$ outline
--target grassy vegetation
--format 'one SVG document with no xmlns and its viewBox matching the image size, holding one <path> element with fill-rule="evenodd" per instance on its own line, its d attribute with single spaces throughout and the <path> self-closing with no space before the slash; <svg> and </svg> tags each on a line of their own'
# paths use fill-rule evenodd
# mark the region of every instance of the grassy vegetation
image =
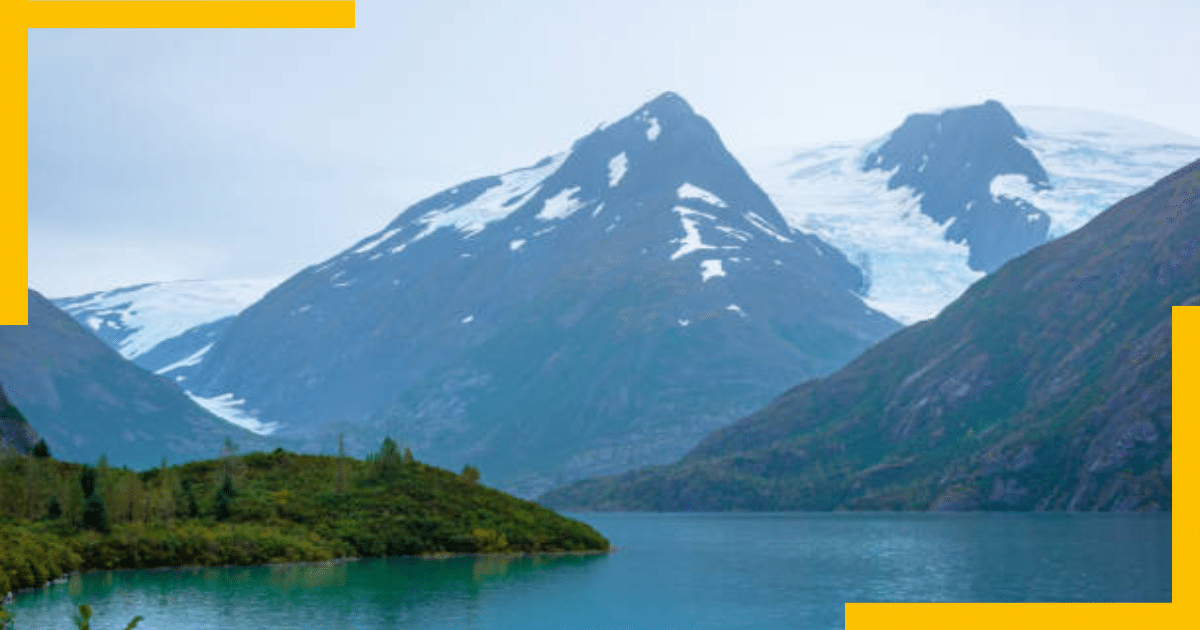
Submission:
<svg viewBox="0 0 1200 630">
<path fill-rule="evenodd" d="M 363 461 L 343 457 L 294 454 L 282 451 L 235 456 L 229 447 L 224 458 L 138 472 L 98 464 L 95 468 L 8 452 L 0 460 L 0 594 L 41 585 L 65 573 L 75 571 L 185 566 L 242 565 L 433 553 L 570 552 L 608 550 L 609 542 L 591 527 L 477 483 L 479 472 L 470 466 L 460 475 L 415 461 L 389 440 L 378 454 Z"/>
</svg>

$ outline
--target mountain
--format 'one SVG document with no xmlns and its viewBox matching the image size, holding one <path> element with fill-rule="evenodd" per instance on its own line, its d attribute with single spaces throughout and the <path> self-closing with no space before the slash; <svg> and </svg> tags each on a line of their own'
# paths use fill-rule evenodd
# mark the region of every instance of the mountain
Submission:
<svg viewBox="0 0 1200 630">
<path fill-rule="evenodd" d="M 19 452 L 27 452 L 35 445 L 39 438 L 38 434 L 29 424 L 19 410 L 10 403 L 2 388 L 0 388 L 0 450 L 11 448 Z"/>
<path fill-rule="evenodd" d="M 271 280 L 193 280 L 142 284 L 70 297 L 53 298 L 53 303 L 123 356 L 149 371 L 168 376 L 180 382 L 184 381 L 190 368 L 198 363 L 207 350 L 236 314 L 260 298 L 278 282 Z"/>
<path fill-rule="evenodd" d="M 405 209 L 392 223 L 324 263 L 305 269 L 237 316 L 186 381 L 195 394 L 246 401 L 238 410 L 279 428 L 279 436 L 312 438 L 308 448 L 327 448 L 335 432 L 346 432 L 352 449 L 372 448 L 384 433 L 406 442 L 423 459 L 442 466 L 479 465 L 489 482 L 528 495 L 565 480 L 677 458 L 705 434 L 764 403 L 796 380 L 829 372 L 899 326 L 862 303 L 863 275 L 842 254 L 819 238 L 792 229 L 724 145 L 713 127 L 676 94 L 667 93 L 532 166 L 459 184 Z"/>
<path fill-rule="evenodd" d="M 920 211 L 945 228 L 945 240 L 968 245 L 968 266 L 975 271 L 992 272 L 1006 261 L 1045 241 L 1050 216 L 1019 196 L 993 195 L 992 186 L 998 177 L 1022 178 L 1035 192 L 1049 188 L 1049 177 L 1030 150 L 1019 142 L 1027 136 L 1009 112 L 998 101 L 990 100 L 981 105 L 948 110 L 938 114 L 913 114 L 892 133 L 882 145 L 867 155 L 863 170 L 889 172 L 888 189 L 906 187 L 918 195 Z"/>
<path fill-rule="evenodd" d="M 47 442 L 55 458 L 70 461 L 93 461 L 106 453 L 111 464 L 141 467 L 157 465 L 164 456 L 173 461 L 217 455 L 226 436 L 245 447 L 257 445 L 254 435 L 217 418 L 200 408 L 173 382 L 149 373 L 123 358 L 39 294 L 30 289 L 28 326 L 0 326 L 0 378 L 11 400 Z"/>
<path fill-rule="evenodd" d="M 543 504 L 565 508 L 680 510 L 980 509 L 1007 510 L 1171 510 L 1171 306 L 1200 304 L 1200 262 L 1195 245 L 1200 229 L 1200 162 L 1195 162 L 1097 216 L 1084 227 L 1013 260 L 972 287 L 934 319 L 907 328 L 874 347 L 837 373 L 797 386 L 757 412 L 707 437 L 676 464 L 576 484 L 542 497 Z"/>
<path fill-rule="evenodd" d="M 1032 247 L 1071 232 L 1108 207 L 1200 157 L 1200 140 L 1138 120 L 1083 110 L 1017 106 L 1010 111 L 994 100 L 983 104 L 909 116 L 897 129 L 875 140 L 832 144 L 757 155 L 748 168 L 793 227 L 816 235 L 846 253 L 868 278 L 867 303 L 904 323 L 932 318 L 980 277 Z"/>
</svg>

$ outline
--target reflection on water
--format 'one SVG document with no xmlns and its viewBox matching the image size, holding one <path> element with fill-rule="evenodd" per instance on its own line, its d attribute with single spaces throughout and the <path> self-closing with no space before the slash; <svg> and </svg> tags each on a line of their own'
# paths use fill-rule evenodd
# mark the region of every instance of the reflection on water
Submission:
<svg viewBox="0 0 1200 630">
<path fill-rule="evenodd" d="M 1065 514 L 742 514 L 577 514 L 605 534 L 622 550 L 606 556 L 506 556 L 407 558 L 286 566 L 172 569 L 76 575 L 41 592 L 21 595 L 13 606 L 20 630 L 67 627 L 78 603 L 90 603 L 96 611 L 95 628 L 120 628 L 134 615 L 144 615 L 140 630 L 360 629 L 525 630 L 620 628 L 624 630 L 838 628 L 846 601 L 1170 601 L 1170 515 Z"/>
</svg>

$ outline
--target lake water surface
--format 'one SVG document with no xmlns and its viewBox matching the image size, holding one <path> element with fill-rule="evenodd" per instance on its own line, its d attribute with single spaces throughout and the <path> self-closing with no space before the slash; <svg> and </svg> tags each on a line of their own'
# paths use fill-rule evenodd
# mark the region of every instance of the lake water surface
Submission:
<svg viewBox="0 0 1200 630">
<path fill-rule="evenodd" d="M 851 601 L 1170 601 L 1171 520 L 1169 515 L 1079 514 L 772 513 L 694 514 L 601 513 L 571 515 L 591 523 L 621 549 L 607 556 L 523 558 L 488 557 L 435 560 L 400 558 L 325 565 L 113 572 L 73 576 L 67 583 L 19 596 L 12 606 L 20 629 L 71 627 L 70 616 L 79 602 L 93 605 L 93 628 L 122 628 L 135 615 L 145 616 L 139 630 L 330 629 L 660 630 L 840 628 L 843 624 L 843 603 Z"/>
</svg>

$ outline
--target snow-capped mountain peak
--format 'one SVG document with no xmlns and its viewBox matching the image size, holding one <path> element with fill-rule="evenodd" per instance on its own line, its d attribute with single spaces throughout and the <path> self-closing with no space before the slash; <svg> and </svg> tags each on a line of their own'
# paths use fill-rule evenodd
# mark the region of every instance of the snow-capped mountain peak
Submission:
<svg viewBox="0 0 1200 630">
<path fill-rule="evenodd" d="M 263 426 L 281 422 L 281 433 L 311 436 L 339 422 L 389 431 L 448 466 L 469 455 L 507 483 L 537 475 L 578 475 L 669 458 L 713 426 L 730 420 L 793 382 L 830 370 L 897 325 L 862 303 L 862 273 L 831 245 L 794 229 L 725 147 L 715 129 L 679 96 L 668 92 L 576 140 L 568 150 L 526 168 L 459 184 L 407 208 L 385 227 L 323 263 L 303 270 L 236 318 L 186 382 L 197 396 L 242 401 L 237 410 Z M 537 441 L 538 462 L 524 465 L 502 455 L 515 441 Z M 715 407 L 697 393 L 715 378 L 737 381 Z M 662 447 L 645 448 L 652 434 Z"/>
<path fill-rule="evenodd" d="M 869 283 L 868 303 L 907 323 L 931 318 L 992 267 L 1030 247 L 1078 228 L 1102 210 L 1200 156 L 1200 140 L 1152 124 L 1103 113 L 1058 108 L 1016 107 L 1010 111 L 994 100 L 983 104 L 909 116 L 899 128 L 881 137 L 794 150 L 785 155 L 760 155 L 750 166 L 755 177 L 766 188 L 792 228 L 819 235 L 836 246 L 861 268 Z M 978 245 L 987 245 L 991 238 L 990 254 L 981 260 Z M 1006 241 L 1019 247 L 998 247 Z"/>
</svg>

